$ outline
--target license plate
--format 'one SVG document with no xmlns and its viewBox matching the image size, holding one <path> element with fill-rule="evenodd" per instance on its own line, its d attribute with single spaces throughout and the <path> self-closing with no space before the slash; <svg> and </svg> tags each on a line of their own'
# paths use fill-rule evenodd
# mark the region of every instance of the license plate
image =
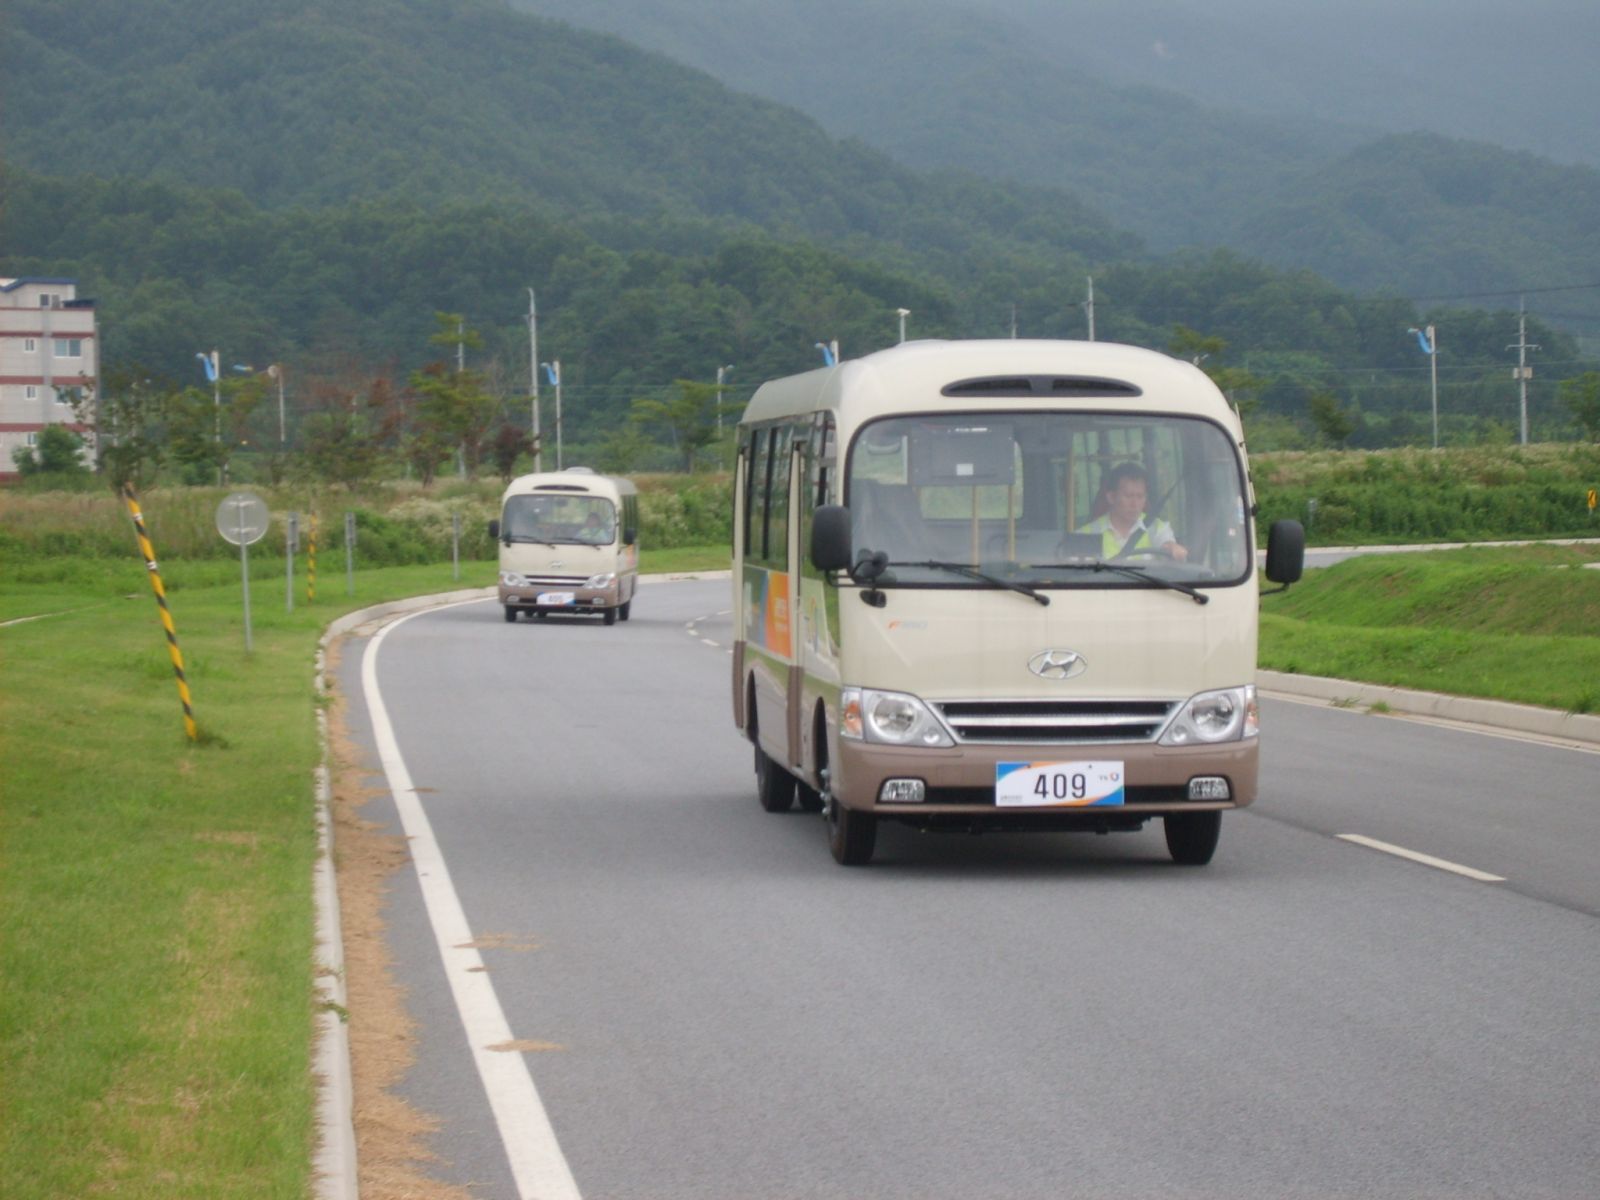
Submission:
<svg viewBox="0 0 1600 1200">
<path fill-rule="evenodd" d="M 569 592 L 548 592 L 537 594 L 536 603 L 542 606 L 571 606 L 575 601 L 575 593 Z"/>
<path fill-rule="evenodd" d="M 1067 807 L 1120 806 L 1125 803 L 1125 763 L 1118 761 L 1081 761 L 1077 762 L 1001 762 L 996 765 L 995 803 L 999 807 Z"/>
</svg>

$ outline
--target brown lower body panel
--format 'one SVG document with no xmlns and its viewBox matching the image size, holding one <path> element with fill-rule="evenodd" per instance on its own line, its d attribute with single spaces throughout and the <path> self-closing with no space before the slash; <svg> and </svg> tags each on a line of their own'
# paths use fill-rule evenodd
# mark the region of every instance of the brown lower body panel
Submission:
<svg viewBox="0 0 1600 1200">
<path fill-rule="evenodd" d="M 1140 820 L 1165 813 L 1232 809 L 1247 806 L 1257 797 L 1258 741 L 1253 739 L 1214 746 L 1167 748 L 1147 744 L 1039 745 L 965 745 L 942 749 L 892 747 L 840 739 L 829 782 L 832 795 L 846 808 L 915 821 L 939 818 L 958 823 L 1004 824 L 1015 827 L 1082 824 L 1091 826 L 1124 817 Z M 1005 762 L 1064 762 L 1079 760 L 1113 760 L 1125 763 L 1126 803 L 1121 806 L 1085 808 L 1045 805 L 1038 808 L 998 808 L 993 801 L 996 763 Z M 878 797 L 883 781 L 893 778 L 917 778 L 926 782 L 928 798 L 925 803 L 880 803 Z M 1221 776 L 1229 781 L 1231 800 L 1187 800 L 1188 781 L 1195 776 Z"/>
</svg>

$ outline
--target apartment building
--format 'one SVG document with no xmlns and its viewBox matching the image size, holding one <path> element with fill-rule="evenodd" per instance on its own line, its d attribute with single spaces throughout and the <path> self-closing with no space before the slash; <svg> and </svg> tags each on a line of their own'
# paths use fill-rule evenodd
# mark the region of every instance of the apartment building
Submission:
<svg viewBox="0 0 1600 1200">
<path fill-rule="evenodd" d="M 99 367 L 94 300 L 77 298 L 77 280 L 58 278 L 0 278 L 0 483 L 17 477 L 12 453 L 19 447 L 35 445 L 40 431 L 55 423 L 80 428 L 68 398 L 71 389 L 85 388 L 93 396 L 98 383 Z"/>
</svg>

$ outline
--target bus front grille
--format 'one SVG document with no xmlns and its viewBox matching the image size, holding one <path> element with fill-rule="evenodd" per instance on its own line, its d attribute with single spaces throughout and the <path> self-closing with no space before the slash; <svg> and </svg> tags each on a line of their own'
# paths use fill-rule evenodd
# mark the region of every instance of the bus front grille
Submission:
<svg viewBox="0 0 1600 1200">
<path fill-rule="evenodd" d="M 1022 700 L 1018 701 L 948 701 L 934 705 L 957 738 L 963 743 L 1049 744 L 1108 742 L 1152 742 L 1158 737 L 1178 705 L 1171 701 Z"/>
</svg>

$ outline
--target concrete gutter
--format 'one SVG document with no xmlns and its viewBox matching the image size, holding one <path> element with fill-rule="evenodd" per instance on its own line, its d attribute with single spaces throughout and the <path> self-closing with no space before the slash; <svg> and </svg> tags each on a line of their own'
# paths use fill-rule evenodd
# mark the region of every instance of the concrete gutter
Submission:
<svg viewBox="0 0 1600 1200">
<path fill-rule="evenodd" d="M 1264 692 L 1325 701 L 1334 706 L 1370 708 L 1379 704 L 1394 713 L 1530 735 L 1587 748 L 1600 747 L 1600 715 L 1570 713 L 1542 707 L 1364 683 L 1262 670 L 1257 673 L 1258 687 Z"/>
</svg>

